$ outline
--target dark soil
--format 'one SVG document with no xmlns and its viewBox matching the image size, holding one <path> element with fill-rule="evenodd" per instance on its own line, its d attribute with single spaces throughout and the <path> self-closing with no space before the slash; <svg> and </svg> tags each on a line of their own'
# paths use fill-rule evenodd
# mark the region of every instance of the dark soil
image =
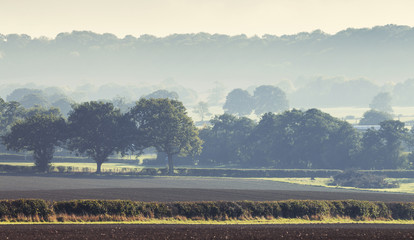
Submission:
<svg viewBox="0 0 414 240">
<path fill-rule="evenodd" d="M 301 225 L 132 225 L 112 224 L 110 225 L 8 225 L 0 226 L 0 239 L 17 239 L 21 240 L 46 239 L 87 239 L 91 240 L 96 239 L 102 240 L 107 239 L 368 239 L 372 240 L 377 239 L 414 239 L 414 226 L 410 225 L 392 225 L 370 224 L 323 224 Z"/>
<path fill-rule="evenodd" d="M 54 201 L 85 199 L 116 199 L 140 201 L 157 201 L 161 202 L 184 201 L 215 201 L 219 200 L 226 201 L 237 201 L 241 200 L 260 201 L 273 201 L 293 199 L 302 200 L 345 200 L 349 199 L 374 201 L 395 202 L 414 202 L 414 194 L 408 194 L 375 193 L 371 192 L 334 192 L 312 191 L 265 190 L 244 190 L 222 189 L 201 189 L 179 188 L 109 188 L 105 189 L 101 188 L 99 189 L 77 189 L 55 190 L 14 191 L 0 191 L 0 199 L 12 199 L 29 198 L 42 199 Z"/>
</svg>

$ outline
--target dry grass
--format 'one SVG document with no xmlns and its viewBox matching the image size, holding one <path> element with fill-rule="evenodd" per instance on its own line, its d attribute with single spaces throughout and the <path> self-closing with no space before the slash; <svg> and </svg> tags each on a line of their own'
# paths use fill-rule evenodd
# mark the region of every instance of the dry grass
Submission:
<svg viewBox="0 0 414 240">
<path fill-rule="evenodd" d="M 199 219 L 188 219 L 184 217 L 165 218 L 159 219 L 153 219 L 142 217 L 109 216 L 81 216 L 83 217 L 66 215 L 64 216 L 57 216 L 56 218 L 52 218 L 48 221 L 29 221 L 34 219 L 20 218 L 21 221 L 13 220 L 3 220 L 0 225 L 19 224 L 96 224 L 174 224 L 208 224 L 212 225 L 217 224 L 224 225 L 233 224 L 244 224 L 248 225 L 257 224 L 351 224 L 349 223 L 358 224 L 414 224 L 414 220 L 407 220 L 369 219 L 334 218 L 329 217 L 325 217 L 321 219 L 316 217 L 304 218 L 279 218 L 267 217 L 244 219 L 207 220 Z"/>
</svg>

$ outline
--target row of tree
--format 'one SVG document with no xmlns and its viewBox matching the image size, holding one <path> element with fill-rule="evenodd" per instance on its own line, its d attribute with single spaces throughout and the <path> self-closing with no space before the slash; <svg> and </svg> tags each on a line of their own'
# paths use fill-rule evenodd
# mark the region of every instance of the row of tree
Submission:
<svg viewBox="0 0 414 240">
<path fill-rule="evenodd" d="M 378 130 L 372 128 L 360 133 L 349 123 L 333 117 L 328 114 L 316 109 L 301 111 L 296 109 L 279 114 L 269 113 L 264 114 L 258 124 L 246 117 L 238 117 L 227 114 L 215 117 L 211 122 L 212 126 L 200 130 L 200 138 L 204 141 L 202 153 L 197 159 L 201 165 L 234 165 L 246 167 L 299 168 L 345 169 L 350 168 L 373 169 L 386 169 L 409 168 L 413 158 L 413 154 L 406 155 L 403 151 L 408 151 L 410 146 L 414 146 L 413 139 L 414 133 L 407 130 L 402 122 L 391 120 L 383 121 Z"/>
<path fill-rule="evenodd" d="M 211 120 L 211 125 L 197 130 L 182 103 L 176 100 L 167 98 L 142 98 L 126 112 L 122 112 L 111 103 L 92 101 L 74 105 L 66 121 L 56 110 L 47 110 L 27 112 L 19 120 L 15 121 L 3 136 L 3 143 L 8 149 L 18 151 L 22 150 L 33 151 L 36 166 L 42 171 L 46 171 L 53 157 L 55 147 L 60 146 L 78 154 L 86 155 L 97 162 L 97 172 L 100 172 L 102 164 L 107 161 L 109 156 L 115 153 L 140 152 L 149 147 L 153 147 L 168 158 L 169 172 L 173 174 L 173 155 L 188 156 L 179 160 L 198 161 L 200 165 L 216 165 L 252 167 L 295 168 L 340 168 L 384 169 L 409 168 L 414 154 L 402 154 L 414 146 L 414 133 L 408 131 L 400 121 L 388 120 L 381 122 L 379 129 L 370 129 L 361 133 L 348 123 L 316 109 L 304 111 L 294 109 L 280 113 L 265 113 L 258 124 L 249 118 L 225 114 L 218 116 Z M 1 120 L 11 122 L 14 118 L 7 120 L 7 112 L 12 112 L 14 104 L 4 102 L 2 106 L 9 110 L 2 111 Z M 200 150 L 203 141 L 203 151 Z"/>
<path fill-rule="evenodd" d="M 140 152 L 147 148 L 152 147 L 156 148 L 158 152 L 163 152 L 168 156 L 169 172 L 173 174 L 173 156 L 179 154 L 183 156 L 190 154 L 195 155 L 201 151 L 201 141 L 198 136 L 198 132 L 191 119 L 187 116 L 185 108 L 181 102 L 170 99 L 149 99 L 141 98 L 125 115 L 111 103 L 92 101 L 74 105 L 66 121 L 60 114 L 53 113 L 47 114 L 38 113 L 16 121 L 9 132 L 2 137 L 3 143 L 9 150 L 19 151 L 24 150 L 33 152 L 36 167 L 41 171 L 47 171 L 54 154 L 55 147 L 60 146 L 78 154 L 86 155 L 97 162 L 97 173 L 101 172 L 101 165 L 107 161 L 109 156 L 117 152 L 124 153 L 128 151 Z"/>
</svg>

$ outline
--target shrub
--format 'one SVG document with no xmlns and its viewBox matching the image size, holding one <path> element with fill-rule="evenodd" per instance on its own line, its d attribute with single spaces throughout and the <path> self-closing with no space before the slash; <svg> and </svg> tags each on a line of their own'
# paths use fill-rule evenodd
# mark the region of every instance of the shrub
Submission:
<svg viewBox="0 0 414 240">
<path fill-rule="evenodd" d="M 396 182 L 388 182 L 385 180 L 385 176 L 373 174 L 365 172 L 360 172 L 349 170 L 342 173 L 338 174 L 334 176 L 334 181 L 330 184 L 332 185 L 347 186 L 351 187 L 366 188 L 398 188 L 399 184 Z"/>
<path fill-rule="evenodd" d="M 355 219 L 367 218 L 372 219 L 382 218 L 383 219 L 387 219 L 391 218 L 391 214 L 389 208 L 385 203 L 381 202 L 375 202 L 352 200 L 348 200 L 344 201 L 331 201 L 330 215 L 334 217 L 349 217 Z"/>
<path fill-rule="evenodd" d="M 414 218 L 414 203 L 412 202 L 410 203 L 388 203 L 388 206 L 392 215 L 392 218 L 395 219 L 413 220 Z"/>
<path fill-rule="evenodd" d="M 312 201 L 308 200 L 304 201 L 298 200 L 290 200 L 288 201 L 283 201 L 279 203 L 279 204 L 281 208 L 282 217 L 287 218 L 298 218 L 298 217 L 302 218 L 306 216 L 309 217 L 318 216 L 322 217 L 327 216 L 329 216 L 330 212 L 330 210 L 329 205 L 325 202 L 327 201 Z"/>
<path fill-rule="evenodd" d="M 27 217 L 34 218 L 38 218 L 41 220 L 47 220 L 52 212 L 51 211 L 46 201 L 42 200 L 21 199 L 19 200 L 4 200 L 0 201 L 0 219 L 9 218 L 16 218 L 20 215 Z"/>
<path fill-rule="evenodd" d="M 58 166 L 56 167 L 59 173 L 61 173 L 65 172 L 66 168 L 65 166 Z"/>
</svg>

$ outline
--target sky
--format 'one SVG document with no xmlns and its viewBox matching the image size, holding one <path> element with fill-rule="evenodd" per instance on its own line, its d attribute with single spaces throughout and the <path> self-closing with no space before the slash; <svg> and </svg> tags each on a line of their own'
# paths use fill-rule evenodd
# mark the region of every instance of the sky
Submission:
<svg viewBox="0 0 414 240">
<path fill-rule="evenodd" d="M 143 34 L 149 34 L 161 37 L 175 33 L 196 33 L 200 32 L 217 33 L 232 35 L 245 34 L 249 36 L 269 34 L 279 35 L 303 32 L 310 32 L 317 29 L 332 34 L 350 27 L 360 28 L 391 24 L 414 26 L 414 1 L 410 0 L 0 0 L 0 34 L 21 33 L 29 34 L 34 37 L 44 36 L 52 38 L 62 32 L 70 32 L 74 30 L 87 30 L 99 33 L 112 33 L 122 38 L 126 35 L 139 36 Z"/>
</svg>

